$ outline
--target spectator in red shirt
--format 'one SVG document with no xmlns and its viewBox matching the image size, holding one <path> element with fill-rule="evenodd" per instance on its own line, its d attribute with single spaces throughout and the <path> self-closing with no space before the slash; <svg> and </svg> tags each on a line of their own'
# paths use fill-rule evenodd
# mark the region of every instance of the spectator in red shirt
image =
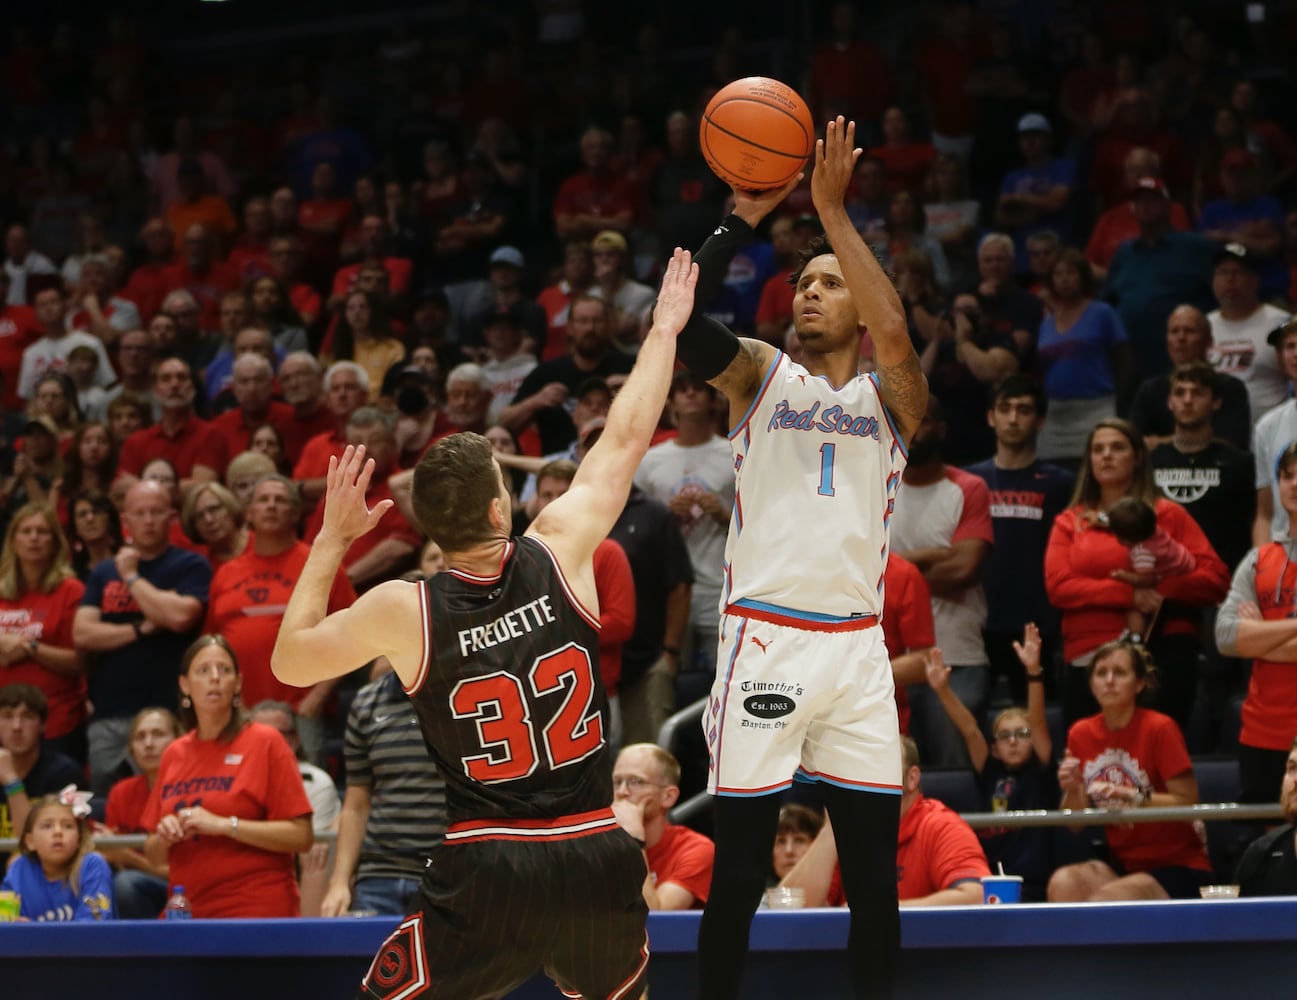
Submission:
<svg viewBox="0 0 1297 1000">
<path fill-rule="evenodd" d="M 1137 238 L 1140 232 L 1133 208 L 1140 178 L 1161 178 L 1161 160 L 1154 151 L 1138 145 L 1129 151 L 1123 164 L 1123 183 L 1127 198 L 1103 212 L 1097 220 L 1085 250 L 1086 259 L 1090 262 L 1096 281 L 1102 281 L 1119 246 L 1127 240 Z M 1170 218 L 1171 228 L 1186 233 L 1190 228 L 1189 218 L 1183 204 L 1172 201 Z"/>
<path fill-rule="evenodd" d="M 293 234 L 283 234 L 270 239 L 268 254 L 272 275 L 280 280 L 288 291 L 289 302 L 300 317 L 304 326 L 308 328 L 312 327 L 321 314 L 323 306 L 321 297 L 311 285 L 302 280 L 302 271 L 304 256 L 301 240 Z"/>
<path fill-rule="evenodd" d="M 23 351 L 42 337 L 43 328 L 36 318 L 34 310 L 26 305 L 12 305 L 7 302 L 10 280 L 7 272 L 0 266 L 0 373 L 3 383 L 3 393 L 0 397 L 0 407 L 11 412 L 21 411 L 23 404 L 17 393 Z"/>
<path fill-rule="evenodd" d="M 935 159 L 938 151 L 929 143 L 915 142 L 910 136 L 908 118 L 899 107 L 890 107 L 883 113 L 882 122 L 883 144 L 869 150 L 868 155 L 882 161 L 885 166 L 887 191 L 892 194 L 905 189 L 917 196 L 922 193 L 929 168 Z"/>
<path fill-rule="evenodd" d="M 305 244 L 305 255 L 310 265 L 326 274 L 335 266 L 342 233 L 352 215 L 352 205 L 349 199 L 337 193 L 337 181 L 335 167 L 329 161 L 321 161 L 315 164 L 311 174 L 311 197 L 303 201 L 298 208 L 298 222 Z"/>
<path fill-rule="evenodd" d="M 248 199 L 244 206 L 242 230 L 233 242 L 227 261 L 245 282 L 270 273 L 271 268 L 268 251 L 271 232 L 271 215 L 269 199 L 263 196 L 256 196 Z"/>
<path fill-rule="evenodd" d="M 917 65 L 920 88 L 928 112 L 933 146 L 940 152 L 949 153 L 966 162 L 972 150 L 975 115 L 975 99 L 969 86 L 974 67 L 989 50 L 989 44 L 984 34 L 975 29 L 973 5 L 967 0 L 949 0 L 931 9 L 932 19 L 927 28 L 928 36 L 920 39 L 917 52 Z"/>
<path fill-rule="evenodd" d="M 810 104 L 817 122 L 828 121 L 841 114 L 872 125 L 882 114 L 896 87 L 883 52 L 874 43 L 859 37 L 856 6 L 849 2 L 833 3 L 830 13 L 830 37 L 813 53 L 811 69 Z"/>
<path fill-rule="evenodd" d="M 330 457 L 340 456 L 346 445 L 345 431 L 347 423 L 354 412 L 369 400 L 369 376 L 362 367 L 352 361 L 339 361 L 330 366 L 323 377 L 327 405 L 335 420 L 333 428 L 308 440 L 293 470 L 293 478 L 301 486 L 304 504 L 312 506 L 323 496 Z"/>
<path fill-rule="evenodd" d="M 213 427 L 224 437 L 227 456 L 232 456 L 249 449 L 252 432 L 262 425 L 269 423 L 277 429 L 290 427 L 294 415 L 293 407 L 287 403 L 273 400 L 274 372 L 271 363 L 259 353 L 243 353 L 234 360 L 232 370 L 232 389 L 236 406 L 216 417 L 212 422 Z"/>
<path fill-rule="evenodd" d="M 177 469 L 182 492 L 195 483 L 218 481 L 228 460 L 224 439 L 212 425 L 196 416 L 194 410 L 196 391 L 192 370 L 182 358 L 172 357 L 161 362 L 154 371 L 154 400 L 163 412 L 157 425 L 136 431 L 123 444 L 119 461 L 119 471 L 140 476 L 146 463 L 155 458 L 164 457 Z"/>
<path fill-rule="evenodd" d="M 391 296 L 400 299 L 409 294 L 413 265 L 411 260 L 389 254 L 391 238 L 388 224 L 382 216 L 368 213 L 360 220 L 358 243 L 361 255 L 358 262 L 340 268 L 334 276 L 329 302 L 330 309 L 337 307 L 354 288 L 358 273 L 365 264 L 380 264 L 386 271 L 389 278 L 388 286 Z"/>
<path fill-rule="evenodd" d="M 611 159 L 614 143 L 613 136 L 603 128 L 591 127 L 580 138 L 580 153 L 585 169 L 563 181 L 557 193 L 553 210 L 556 230 L 560 240 L 591 239 L 598 232 L 608 229 L 624 232 L 629 230 L 634 214 L 634 189 L 628 180 L 611 170 Z"/>
<path fill-rule="evenodd" d="M 278 376 L 284 403 L 291 409 L 291 414 L 278 425 L 284 443 L 285 457 L 290 467 L 297 463 L 307 442 L 318 434 L 327 434 L 337 427 L 337 419 L 329 408 L 323 388 L 323 369 L 316 357 L 306 350 L 289 353 L 281 363 Z"/>
<path fill-rule="evenodd" d="M 170 286 L 167 282 L 166 272 L 175 265 L 175 236 L 167 222 L 158 216 L 147 221 L 139 232 L 139 242 L 144 250 L 145 258 L 132 272 L 121 294 L 135 303 L 142 318 L 147 320 L 157 313 Z"/>
<path fill-rule="evenodd" d="M 902 737 L 904 777 L 897 849 L 898 900 L 902 907 L 924 907 L 980 904 L 984 896 L 980 880 L 991 874 L 977 834 L 954 812 L 935 799 L 928 799 L 922 794 L 918 747 L 912 738 Z M 780 887 L 803 888 L 807 907 L 840 906 L 847 904 L 838 867 L 836 845 L 830 821 L 826 823 L 802 859 L 780 883 Z"/>
<path fill-rule="evenodd" d="M 927 653 L 935 645 L 935 638 L 930 589 L 918 567 L 894 552 L 889 552 L 884 574 L 884 587 L 887 595 L 881 625 L 894 679 L 900 730 L 902 734 L 909 734 L 910 710 L 906 687 L 915 684 L 926 684 Z"/>
<path fill-rule="evenodd" d="M 296 351 L 308 350 L 309 345 L 304 322 L 292 304 L 290 291 L 280 278 L 271 274 L 265 274 L 252 280 L 246 288 L 253 322 L 269 331 L 277 351 L 287 354 Z"/>
<path fill-rule="evenodd" d="M 714 856 L 714 845 L 710 839 L 686 827 L 670 823 L 667 814 L 679 797 L 680 764 L 670 753 L 654 744 L 640 743 L 626 747 L 618 755 L 613 768 L 614 810 L 618 821 L 629 834 L 643 843 L 648 872 L 643 888 L 643 895 L 650 910 L 675 910 L 698 909 L 706 902 L 710 886 Z"/>
<path fill-rule="evenodd" d="M 179 189 L 179 167 L 183 160 L 195 160 L 201 168 L 206 183 L 215 193 L 223 198 L 232 198 L 235 194 L 235 186 L 224 163 L 215 154 L 200 149 L 197 134 L 192 119 L 185 115 L 176 119 L 173 129 L 174 149 L 158 158 L 151 172 L 154 205 L 159 210 L 163 210 L 176 199 Z"/>
<path fill-rule="evenodd" d="M 117 782 L 110 789 L 105 810 L 104 824 L 111 833 L 118 835 L 148 833 L 143 824 L 143 814 L 152 789 L 157 782 L 163 751 L 184 732 L 180 720 L 167 708 L 151 707 L 139 711 L 132 722 L 128 744 L 129 752 L 138 773 Z M 114 896 L 118 917 L 122 919 L 157 919 L 169 895 L 168 865 L 154 865 L 136 847 L 103 850 L 104 857 L 114 868 Z"/>
<path fill-rule="evenodd" d="M 1116 107 L 1112 126 L 1100 136 L 1096 144 L 1090 172 L 1090 188 L 1097 193 L 1104 208 L 1117 204 L 1127 196 L 1124 174 L 1125 159 L 1130 150 L 1138 146 L 1149 148 L 1160 157 L 1167 186 L 1177 192 L 1187 190 L 1190 178 L 1190 166 L 1181 143 L 1175 135 L 1156 122 L 1151 94 L 1133 87 L 1122 95 Z"/>
<path fill-rule="evenodd" d="M 342 563 L 353 586 L 360 590 L 395 575 L 417 552 L 423 539 L 399 511 L 393 509 L 387 513 L 377 527 L 352 544 Z M 394 499 L 388 479 L 395 470 L 398 451 L 393 415 L 366 405 L 355 411 L 347 422 L 344 445 L 364 445 L 366 454 L 375 464 L 366 501 L 371 507 L 386 499 Z M 323 523 L 324 508 L 321 504 L 308 521 L 304 537 L 309 542 L 314 540 Z"/>
<path fill-rule="evenodd" d="M 159 281 L 165 293 L 174 290 L 186 290 L 193 296 L 200 310 L 198 324 L 202 329 L 215 329 L 219 324 L 219 309 L 221 298 L 225 293 L 240 290 L 242 283 L 238 274 L 232 267 L 217 260 L 212 237 L 202 225 L 194 224 L 185 230 L 181 244 L 182 258 L 180 262 L 164 270 Z"/>
<path fill-rule="evenodd" d="M 270 474 L 257 483 L 246 515 L 255 540 L 249 550 L 216 569 L 210 590 L 206 631 L 226 637 L 243 665 L 243 699 L 254 704 L 267 699 L 288 702 L 299 716 L 298 734 L 308 759 L 320 760 L 324 736 L 323 714 L 336 681 L 325 681 L 308 688 L 296 688 L 278 681 L 271 672 L 270 658 L 287 602 L 311 549 L 296 536 L 301 513 L 301 499 L 296 484 L 282 476 Z M 339 571 L 330 593 L 329 612 L 351 605 L 357 597 L 345 573 Z"/>
<path fill-rule="evenodd" d="M 565 355 L 567 351 L 567 328 L 570 306 L 574 298 L 588 291 L 593 282 L 593 266 L 592 249 L 589 242 L 582 240 L 573 240 L 566 243 L 564 261 L 561 278 L 555 283 L 544 288 L 537 297 L 537 301 L 546 313 L 547 331 L 543 350 L 540 360 L 547 360 Z"/>
</svg>

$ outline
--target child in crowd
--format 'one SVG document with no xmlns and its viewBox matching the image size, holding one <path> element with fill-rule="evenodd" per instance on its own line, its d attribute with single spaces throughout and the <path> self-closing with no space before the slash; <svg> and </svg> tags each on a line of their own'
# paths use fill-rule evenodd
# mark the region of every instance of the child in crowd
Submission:
<svg viewBox="0 0 1297 1000">
<path fill-rule="evenodd" d="M 822 828 L 824 820 L 821 814 L 805 806 L 794 803 L 788 803 L 782 807 L 779 814 L 771 864 L 772 877 L 768 882 L 769 886 L 775 886 L 787 875 L 806 852 Z"/>
<path fill-rule="evenodd" d="M 1106 512 L 1095 515 L 1098 522 L 1109 529 L 1120 543 L 1128 547 L 1133 577 L 1126 579 L 1135 586 L 1155 586 L 1161 577 L 1188 573 L 1196 569 L 1197 559 L 1187 548 L 1158 527 L 1155 510 L 1148 504 L 1133 497 L 1124 497 Z M 1147 640 L 1153 622 L 1135 607 L 1126 611 L 1126 631 L 1122 637 L 1142 641 Z"/>
<path fill-rule="evenodd" d="M 945 666 L 939 648 L 932 648 L 927 667 L 928 683 L 964 739 L 980 787 L 984 808 L 992 812 L 1056 808 L 1060 799 L 1045 712 L 1045 684 L 1040 658 L 1041 643 L 1038 628 L 1031 623 L 1025 626 L 1022 642 L 1014 642 L 1014 649 L 1027 675 L 1028 706 L 1005 708 L 995 719 L 990 746 L 973 716 L 949 687 L 950 668 Z M 1050 828 L 980 829 L 978 833 L 992 871 L 1000 864 L 1006 873 L 1023 876 L 1023 901 L 1044 901 L 1049 877 L 1056 866 L 1057 833 Z"/>
<path fill-rule="evenodd" d="M 81 345 L 73 348 L 68 357 L 67 371 L 76 388 L 79 407 L 85 419 L 101 421 L 105 419 L 109 400 L 105 389 L 95 383 L 99 362 L 97 352 L 89 345 Z"/>
<path fill-rule="evenodd" d="M 71 784 L 58 794 L 42 797 L 30 810 L 22 831 L 22 853 L 10 866 L 0 888 L 20 896 L 20 920 L 41 922 L 102 920 L 115 918 L 112 873 L 106 860 L 94 850 L 89 822 L 91 793 L 78 791 Z"/>
</svg>

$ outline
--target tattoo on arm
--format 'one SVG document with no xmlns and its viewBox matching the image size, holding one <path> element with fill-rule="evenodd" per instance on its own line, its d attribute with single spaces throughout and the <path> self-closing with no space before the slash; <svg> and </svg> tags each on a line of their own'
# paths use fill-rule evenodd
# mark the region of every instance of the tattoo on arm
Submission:
<svg viewBox="0 0 1297 1000">
<path fill-rule="evenodd" d="M 761 377 L 764 372 L 764 364 L 760 343 L 745 339 L 740 339 L 740 350 L 728 367 L 711 381 L 712 385 L 732 400 L 739 398 L 751 399 L 759 386 Z"/>
<path fill-rule="evenodd" d="M 927 381 L 922 371 L 918 356 L 911 350 L 902 361 L 894 365 L 877 365 L 876 372 L 882 400 L 899 424 L 907 441 L 925 415 L 929 393 Z"/>
</svg>

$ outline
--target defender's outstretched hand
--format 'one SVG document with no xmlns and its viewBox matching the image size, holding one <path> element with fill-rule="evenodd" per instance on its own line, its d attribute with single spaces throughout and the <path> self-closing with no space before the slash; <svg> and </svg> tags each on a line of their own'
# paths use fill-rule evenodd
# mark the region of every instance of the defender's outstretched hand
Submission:
<svg viewBox="0 0 1297 1000">
<path fill-rule="evenodd" d="M 320 535 L 330 536 L 348 545 L 374 528 L 395 502 L 390 499 L 381 500 L 372 510 L 368 508 L 365 497 L 375 466 L 373 458 L 365 461 L 365 447 L 348 445 L 341 458 L 331 457 L 326 481 L 325 507 Z"/>
<path fill-rule="evenodd" d="M 653 325 L 659 327 L 675 336 L 682 330 L 692 314 L 699 271 L 698 265 L 692 262 L 691 252 L 677 247 L 667 265 L 658 298 L 653 311 Z"/>
<path fill-rule="evenodd" d="M 863 150 L 854 146 L 855 130 L 855 121 L 847 122 L 843 116 L 838 116 L 835 120 L 827 122 L 824 139 L 817 140 L 811 182 L 812 200 L 818 212 L 823 213 L 828 210 L 841 207 L 853 175 L 856 163 Z"/>
</svg>

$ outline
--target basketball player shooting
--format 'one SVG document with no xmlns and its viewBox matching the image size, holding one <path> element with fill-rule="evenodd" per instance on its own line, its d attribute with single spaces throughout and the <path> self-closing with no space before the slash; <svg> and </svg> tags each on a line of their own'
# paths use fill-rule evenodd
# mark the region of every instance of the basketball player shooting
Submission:
<svg viewBox="0 0 1297 1000">
<path fill-rule="evenodd" d="M 567 494 L 549 505 L 521 539 L 512 539 L 510 496 L 487 438 L 466 432 L 443 439 L 419 460 L 413 479 L 413 504 L 419 523 L 445 552 L 448 571 L 421 582 L 388 581 L 363 594 L 351 607 L 326 616 L 328 593 L 348 546 L 375 526 L 393 503 L 387 499 L 369 510 L 364 497 L 375 464 L 351 446 L 329 465 L 323 525 L 286 610 L 271 662 L 277 678 L 300 687 L 343 674 L 379 656 L 387 656 L 410 696 L 427 745 L 446 783 L 449 827 L 420 886 L 420 905 L 383 944 L 363 982 L 360 996 L 386 999 L 421 994 L 465 1000 L 501 997 L 543 969 L 569 997 L 633 1000 L 643 994 L 648 955 L 642 887 L 647 871 L 640 847 L 615 821 L 606 728 L 607 703 L 594 666 L 599 615 L 591 555 L 624 508 L 635 470 L 647 449 L 666 399 L 674 361 L 676 336 L 691 315 L 698 269 L 678 248 L 667 267 L 650 329 L 628 380 L 609 412 L 604 433 L 585 458 Z"/>
<path fill-rule="evenodd" d="M 902 304 L 890 281 L 850 222 L 843 201 L 861 150 L 854 146 L 855 126 L 839 116 L 816 144 L 810 191 L 826 236 L 811 245 L 794 277 L 794 327 L 806 353 L 801 366 L 765 342 L 738 338 L 723 326 L 696 312 L 677 341 L 681 360 L 728 396 L 737 494 L 728 536 L 717 676 L 703 722 L 709 748 L 709 789 L 715 796 L 715 869 L 699 937 L 700 999 L 727 1000 L 738 996 L 752 916 L 760 900 L 783 792 L 794 779 L 821 783 L 837 837 L 843 882 L 853 913 L 847 954 L 856 997 L 890 996 L 900 947 L 895 863 L 902 766 L 892 678 L 880 626 L 889 518 L 908 443 L 923 417 L 929 391 L 908 335 Z M 751 240 L 754 228 L 796 184 L 761 194 L 735 189 L 736 208 L 699 251 L 699 310 L 721 284 L 735 250 Z M 875 348 L 875 374 L 860 374 L 858 357 L 865 328 Z"/>
</svg>

